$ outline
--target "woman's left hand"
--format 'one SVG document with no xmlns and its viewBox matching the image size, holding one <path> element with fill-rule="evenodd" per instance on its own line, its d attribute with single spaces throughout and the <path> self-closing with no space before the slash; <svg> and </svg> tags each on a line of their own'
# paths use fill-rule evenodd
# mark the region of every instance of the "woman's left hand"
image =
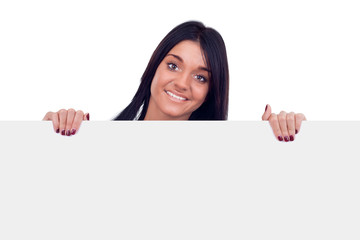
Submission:
<svg viewBox="0 0 360 240">
<path fill-rule="evenodd" d="M 274 133 L 274 134 L 279 141 L 283 141 L 287 142 L 290 141 L 294 141 L 295 137 L 295 133 L 296 135 L 300 130 L 301 125 L 302 121 L 306 120 L 304 114 L 300 113 L 296 113 L 292 112 L 288 113 L 284 111 L 282 111 L 278 114 L 273 113 L 271 112 L 271 108 L 269 104 L 267 104 L 265 110 L 265 111 L 262 117 L 262 120 L 267 121 L 269 121 L 270 125 L 271 126 Z"/>
</svg>

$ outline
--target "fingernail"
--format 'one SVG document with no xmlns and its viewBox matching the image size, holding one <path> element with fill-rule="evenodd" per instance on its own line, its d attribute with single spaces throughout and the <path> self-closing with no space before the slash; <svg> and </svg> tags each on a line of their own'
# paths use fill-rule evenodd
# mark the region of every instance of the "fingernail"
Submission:
<svg viewBox="0 0 360 240">
<path fill-rule="evenodd" d="M 72 129 L 71 134 L 74 135 L 75 135 L 76 131 L 76 129 Z"/>
<path fill-rule="evenodd" d="M 62 130 L 61 133 L 61 135 L 65 135 L 65 130 Z"/>
<path fill-rule="evenodd" d="M 268 107 L 268 106 L 267 104 L 265 110 L 266 111 Z"/>
<path fill-rule="evenodd" d="M 90 116 L 88 112 L 87 116 L 87 120 L 90 120 Z"/>
<path fill-rule="evenodd" d="M 283 141 L 283 137 L 282 136 L 278 136 L 278 140 L 281 141 Z"/>
<path fill-rule="evenodd" d="M 70 130 L 67 130 L 66 133 L 67 137 L 68 136 L 72 135 L 70 134 Z"/>
<path fill-rule="evenodd" d="M 287 136 L 284 137 L 285 142 L 288 142 L 289 141 L 289 137 Z"/>
<path fill-rule="evenodd" d="M 298 130 L 295 130 L 295 134 L 298 134 Z"/>
<path fill-rule="evenodd" d="M 290 137 L 290 141 L 294 141 L 294 136 L 292 134 Z"/>
<path fill-rule="evenodd" d="M 59 133 L 59 127 L 56 131 L 56 133 Z"/>
</svg>

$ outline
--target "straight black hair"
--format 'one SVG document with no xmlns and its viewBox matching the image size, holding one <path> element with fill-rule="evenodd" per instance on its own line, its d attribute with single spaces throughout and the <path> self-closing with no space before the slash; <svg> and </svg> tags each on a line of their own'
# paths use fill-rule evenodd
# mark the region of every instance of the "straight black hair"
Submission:
<svg viewBox="0 0 360 240">
<path fill-rule="evenodd" d="M 206 61 L 207 67 L 210 71 L 210 84 L 208 93 L 206 99 L 202 105 L 190 115 L 189 120 L 226 120 L 228 113 L 229 77 L 228 64 L 225 44 L 220 34 L 215 30 L 211 28 L 205 27 L 203 23 L 195 21 L 189 21 L 179 25 L 169 32 L 157 47 L 153 54 L 141 79 L 140 85 L 130 104 L 116 117 L 112 120 L 134 120 L 138 117 L 138 120 L 144 120 L 147 111 L 151 93 L 150 91 L 152 80 L 159 65 L 171 49 L 181 41 L 188 40 L 199 42 Z"/>
</svg>

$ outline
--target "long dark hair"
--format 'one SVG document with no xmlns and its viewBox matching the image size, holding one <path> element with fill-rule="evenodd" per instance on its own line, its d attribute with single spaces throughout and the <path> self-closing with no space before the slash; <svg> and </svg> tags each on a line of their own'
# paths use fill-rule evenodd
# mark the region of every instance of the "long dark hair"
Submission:
<svg viewBox="0 0 360 240">
<path fill-rule="evenodd" d="M 215 30 L 211 28 L 205 27 L 203 23 L 195 21 L 189 21 L 179 25 L 169 32 L 160 43 L 154 52 L 142 77 L 140 85 L 130 104 L 116 117 L 112 120 L 134 120 L 138 115 L 138 120 L 144 120 L 147 111 L 151 93 L 150 89 L 153 78 L 159 65 L 170 50 L 176 45 L 182 41 L 186 40 L 190 40 L 199 42 L 202 50 L 205 57 L 207 66 L 210 70 L 210 84 L 208 94 L 204 103 L 196 110 L 190 116 L 189 120 L 226 120 L 228 113 L 229 77 L 227 57 L 225 44 L 220 34 Z"/>
</svg>

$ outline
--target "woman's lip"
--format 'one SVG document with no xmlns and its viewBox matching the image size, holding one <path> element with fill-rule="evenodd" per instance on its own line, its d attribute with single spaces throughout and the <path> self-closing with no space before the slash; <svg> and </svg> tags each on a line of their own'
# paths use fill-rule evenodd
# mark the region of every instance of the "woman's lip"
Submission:
<svg viewBox="0 0 360 240">
<path fill-rule="evenodd" d="M 189 99 L 184 96 L 180 94 L 176 94 L 171 91 L 165 90 L 164 90 L 167 95 L 173 99 L 183 102 L 188 100 Z M 182 99 L 180 99 L 176 97 L 184 98 Z"/>
</svg>

